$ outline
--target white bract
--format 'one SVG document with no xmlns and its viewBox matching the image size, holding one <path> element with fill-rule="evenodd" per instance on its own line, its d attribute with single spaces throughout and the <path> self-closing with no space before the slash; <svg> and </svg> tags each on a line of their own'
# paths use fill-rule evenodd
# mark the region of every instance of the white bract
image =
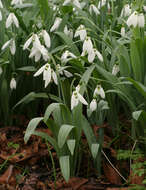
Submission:
<svg viewBox="0 0 146 190">
<path fill-rule="evenodd" d="M 96 55 L 100 61 L 103 62 L 103 57 L 101 53 L 97 50 L 94 48 L 93 48 L 91 52 L 88 53 L 88 60 L 90 63 L 94 61 L 95 57 Z"/>
<path fill-rule="evenodd" d="M 67 50 L 62 54 L 61 59 L 61 61 L 64 63 L 68 62 L 69 60 L 77 58 L 75 55 Z"/>
<path fill-rule="evenodd" d="M 83 40 L 81 41 L 85 40 L 86 36 L 87 38 L 87 33 L 84 25 L 80 25 L 77 29 L 75 33 L 74 37 L 76 37 L 80 36 L 80 40 Z"/>
<path fill-rule="evenodd" d="M 119 65 L 114 64 L 116 65 L 113 66 L 112 73 L 113 75 L 117 75 L 117 74 L 120 70 Z"/>
<path fill-rule="evenodd" d="M 104 90 L 101 85 L 97 85 L 94 92 L 94 97 L 97 97 L 98 95 L 102 96 L 100 97 L 104 99 L 105 98 L 105 94 Z"/>
<path fill-rule="evenodd" d="M 87 101 L 85 100 L 83 96 L 79 93 L 80 89 L 80 85 L 78 85 L 74 91 L 73 91 L 71 99 L 71 110 L 73 110 L 73 108 L 77 106 L 79 102 L 80 102 L 85 105 L 88 105 Z"/>
<path fill-rule="evenodd" d="M 36 77 L 43 73 L 43 79 L 45 82 L 45 89 L 51 81 L 52 78 L 54 82 L 57 86 L 58 83 L 57 78 L 57 76 L 53 69 L 52 70 L 50 64 L 46 63 L 48 64 L 46 64 L 39 69 L 34 75 L 34 77 Z"/>
<path fill-rule="evenodd" d="M 14 55 L 16 51 L 16 48 L 15 41 L 16 40 L 12 39 L 8 41 L 2 46 L 1 50 L 3 50 L 7 48 L 8 46 L 10 49 L 10 51 L 12 55 Z"/>
<path fill-rule="evenodd" d="M 52 32 L 58 29 L 62 21 L 62 19 L 58 17 L 57 17 L 54 22 L 53 26 L 51 27 L 50 32 Z"/>
<path fill-rule="evenodd" d="M 127 21 L 128 22 L 126 22 L 129 27 L 131 26 L 136 27 L 136 26 L 140 27 L 144 27 L 145 23 L 145 19 L 143 13 L 140 13 L 140 14 L 136 11 L 134 11 L 129 17 Z"/>
<path fill-rule="evenodd" d="M 131 9 L 129 4 L 126 4 L 123 8 L 121 12 L 121 17 L 125 17 L 130 15 L 132 10 Z"/>
<path fill-rule="evenodd" d="M 19 23 L 17 18 L 14 13 L 10 13 L 6 21 L 6 28 L 10 27 L 12 23 L 18 28 L 19 27 Z"/>
<path fill-rule="evenodd" d="M 15 78 L 12 78 L 10 82 L 10 86 L 11 90 L 16 89 L 16 85 L 17 85 Z"/>
<path fill-rule="evenodd" d="M 12 0 L 11 3 L 11 5 L 23 4 L 23 0 Z"/>
<path fill-rule="evenodd" d="M 91 4 L 89 8 L 89 11 L 91 15 L 93 11 L 96 15 L 97 15 L 101 14 L 100 13 L 97 7 L 93 4 Z"/>
<path fill-rule="evenodd" d="M 97 108 L 97 103 L 96 99 L 93 99 L 90 104 L 90 109 L 92 112 L 96 110 Z"/>
</svg>

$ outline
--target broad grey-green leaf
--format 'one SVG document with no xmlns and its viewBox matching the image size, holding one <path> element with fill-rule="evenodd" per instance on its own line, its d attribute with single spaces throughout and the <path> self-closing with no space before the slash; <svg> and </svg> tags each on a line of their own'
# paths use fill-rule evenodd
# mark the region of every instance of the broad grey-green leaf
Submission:
<svg viewBox="0 0 146 190">
<path fill-rule="evenodd" d="M 62 174 L 66 182 L 68 182 L 70 177 L 70 165 L 69 156 L 61 156 L 59 159 L 60 166 Z"/>
<path fill-rule="evenodd" d="M 43 117 L 37 117 L 39 118 L 35 118 L 30 121 L 27 127 L 24 138 L 25 143 L 27 143 L 30 137 L 34 132 L 36 128 L 39 123 L 39 122 L 43 120 Z"/>
<path fill-rule="evenodd" d="M 64 145 L 69 134 L 74 127 L 75 126 L 69 125 L 64 125 L 66 124 L 62 125 L 59 131 L 58 138 L 58 144 L 59 148 L 62 148 Z"/>
</svg>

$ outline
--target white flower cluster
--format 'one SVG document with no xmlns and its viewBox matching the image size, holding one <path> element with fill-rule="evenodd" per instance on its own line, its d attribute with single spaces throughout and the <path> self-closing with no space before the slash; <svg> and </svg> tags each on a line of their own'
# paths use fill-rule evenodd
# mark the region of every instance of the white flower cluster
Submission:
<svg viewBox="0 0 146 190">
<path fill-rule="evenodd" d="M 31 44 L 32 42 L 32 49 L 31 47 L 29 58 L 31 58 L 35 57 L 35 62 L 39 61 L 41 57 L 42 56 L 45 61 L 49 60 L 48 50 L 44 47 L 47 46 L 45 47 L 50 48 L 51 44 L 50 36 L 49 35 L 46 30 L 42 30 L 39 35 L 35 34 L 32 34 L 30 38 L 26 41 L 23 47 L 23 50 L 28 49 L 28 48 Z M 45 46 L 41 44 L 39 37 L 43 37 L 45 45 Z"/>
<path fill-rule="evenodd" d="M 96 110 L 97 108 L 97 99 L 96 101 L 97 96 L 100 96 L 103 100 L 105 98 L 105 94 L 104 90 L 101 85 L 97 85 L 94 91 L 93 98 L 93 99 L 90 104 L 90 109 L 92 112 Z"/>
<path fill-rule="evenodd" d="M 94 60 L 96 55 L 100 61 L 103 62 L 103 57 L 102 55 L 97 49 L 93 48 L 93 45 L 90 37 L 87 36 L 87 32 L 84 25 L 80 25 L 77 29 L 75 33 L 74 37 L 78 37 L 79 36 L 81 41 L 83 41 L 83 45 L 82 52 L 81 56 L 86 56 L 84 55 L 88 54 L 88 60 L 91 64 Z"/>
</svg>

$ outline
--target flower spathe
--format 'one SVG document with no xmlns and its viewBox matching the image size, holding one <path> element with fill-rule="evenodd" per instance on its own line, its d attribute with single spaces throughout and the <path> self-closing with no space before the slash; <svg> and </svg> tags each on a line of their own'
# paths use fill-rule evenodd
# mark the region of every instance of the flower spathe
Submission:
<svg viewBox="0 0 146 190">
<path fill-rule="evenodd" d="M 128 22 L 126 22 L 129 27 L 131 26 L 136 27 L 137 26 L 142 28 L 143 26 L 144 28 L 145 23 L 145 19 L 143 13 L 139 13 L 136 11 L 134 11 L 129 17 L 127 21 Z"/>
<path fill-rule="evenodd" d="M 43 73 L 43 79 L 45 82 L 45 89 L 51 81 L 52 78 L 54 82 L 57 86 L 58 85 L 57 76 L 53 69 L 52 70 L 50 64 L 46 63 L 48 64 L 46 64 L 39 69 L 34 75 L 34 77 L 36 77 Z"/>
<path fill-rule="evenodd" d="M 9 28 L 12 24 L 12 23 L 18 28 L 19 27 L 19 23 L 17 18 L 14 13 L 10 13 L 6 21 L 6 28 Z"/>
<path fill-rule="evenodd" d="M 80 102 L 85 105 L 88 105 L 87 101 L 85 100 L 83 96 L 79 93 L 80 89 L 80 85 L 78 85 L 74 91 L 73 91 L 71 99 L 71 110 L 73 110 L 75 106 L 76 107 L 79 103 Z"/>
<path fill-rule="evenodd" d="M 16 89 L 16 85 L 17 85 L 15 78 L 12 78 L 10 82 L 10 86 L 11 90 Z"/>
<path fill-rule="evenodd" d="M 97 85 L 94 92 L 94 97 L 97 97 L 98 95 L 102 96 L 100 97 L 104 99 L 105 98 L 105 94 L 104 90 L 101 85 Z"/>
<path fill-rule="evenodd" d="M 1 50 L 3 50 L 7 48 L 8 46 L 10 49 L 10 51 L 12 55 L 14 55 L 16 51 L 15 39 L 14 41 L 14 39 L 10 39 L 12 40 L 8 40 L 2 47 Z"/>
</svg>

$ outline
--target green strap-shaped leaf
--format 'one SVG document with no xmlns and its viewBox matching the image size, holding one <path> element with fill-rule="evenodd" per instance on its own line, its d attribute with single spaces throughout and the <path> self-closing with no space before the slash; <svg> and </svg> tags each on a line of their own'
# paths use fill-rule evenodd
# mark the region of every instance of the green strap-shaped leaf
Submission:
<svg viewBox="0 0 146 190">
<path fill-rule="evenodd" d="M 30 121 L 27 127 L 24 138 L 25 143 L 27 143 L 30 137 L 34 132 L 36 128 L 39 123 L 39 122 L 43 120 L 43 117 L 37 117 L 39 118 L 35 118 Z"/>
<path fill-rule="evenodd" d="M 128 78 L 129 81 L 133 83 L 133 84 L 142 95 L 146 98 L 146 86 L 145 86 L 141 83 L 130 78 Z"/>
<path fill-rule="evenodd" d="M 32 101 L 36 99 L 37 98 L 48 98 L 48 95 L 45 93 L 40 93 L 30 92 L 30 93 L 23 97 L 13 108 L 14 110 L 18 105 L 23 104 L 27 104 Z"/>
<path fill-rule="evenodd" d="M 62 32 L 54 32 L 61 37 L 64 41 L 68 47 L 71 52 L 77 56 L 80 56 L 80 53 L 77 47 L 71 39 L 72 38 L 70 38 L 65 34 Z"/>
<path fill-rule="evenodd" d="M 75 126 L 69 125 L 62 125 L 59 131 L 58 138 L 58 144 L 59 148 L 62 148 L 64 145 L 69 134 L 74 127 Z"/>
<path fill-rule="evenodd" d="M 53 103 L 49 105 L 46 110 L 44 116 L 44 122 L 46 123 L 48 119 L 54 110 L 58 108 L 60 105 L 60 103 Z"/>
<path fill-rule="evenodd" d="M 75 146 L 76 140 L 74 139 L 69 139 L 68 141 L 67 139 L 67 144 L 71 154 L 72 156 L 74 153 Z"/>
<path fill-rule="evenodd" d="M 59 159 L 61 171 L 64 178 L 67 183 L 70 177 L 70 167 L 69 156 L 61 156 Z"/>
</svg>

